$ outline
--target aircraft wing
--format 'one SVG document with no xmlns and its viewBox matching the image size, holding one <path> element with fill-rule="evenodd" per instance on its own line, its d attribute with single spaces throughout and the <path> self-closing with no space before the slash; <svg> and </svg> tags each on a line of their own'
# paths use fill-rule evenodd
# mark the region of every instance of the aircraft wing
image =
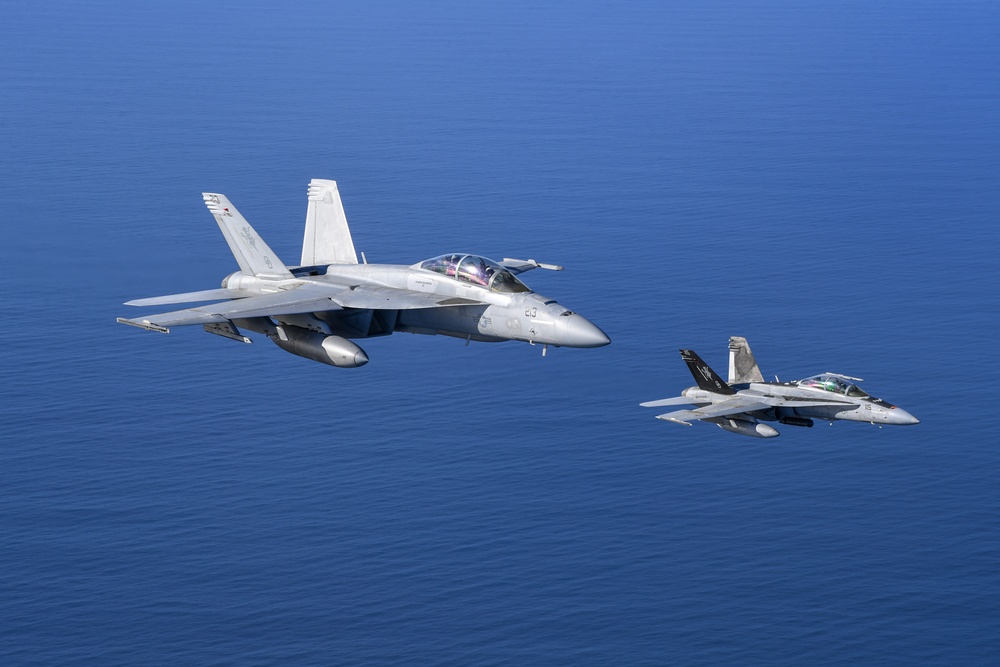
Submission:
<svg viewBox="0 0 1000 667">
<path fill-rule="evenodd" d="M 776 407 L 787 407 L 791 408 L 804 407 L 833 406 L 839 406 L 856 405 L 850 401 L 828 400 L 807 400 L 773 399 L 768 399 L 770 405 Z"/>
<path fill-rule="evenodd" d="M 640 403 L 640 407 L 660 407 L 674 405 L 690 405 L 694 403 L 689 398 L 682 396 L 662 399 Z"/>
<path fill-rule="evenodd" d="M 791 408 L 802 407 L 835 406 L 851 405 L 855 403 L 848 400 L 840 400 L 831 395 L 820 398 L 794 397 L 785 398 L 780 396 L 764 394 L 749 391 L 740 392 L 743 398 L 757 400 L 771 407 L 787 407 Z"/>
<path fill-rule="evenodd" d="M 276 315 L 318 312 L 342 309 L 328 294 L 323 294 L 316 290 L 299 288 L 292 290 L 253 296 L 199 307 L 130 319 L 118 318 L 118 322 L 144 328 L 169 333 L 168 327 L 201 324 L 220 323 L 228 320 Z"/>
<path fill-rule="evenodd" d="M 785 399 L 779 396 L 741 393 L 735 397 L 691 410 L 681 410 L 656 416 L 660 419 L 688 425 L 689 420 L 722 417 L 737 414 L 769 409 L 775 407 L 784 407 L 793 408 L 797 407 L 834 406 L 850 405 L 848 401 L 832 400 Z M 682 404 L 678 399 L 663 399 L 663 401 L 653 401 L 642 405 L 650 407 L 657 405 L 671 405 Z"/>
<path fill-rule="evenodd" d="M 254 295 L 244 290 L 239 290 L 223 288 L 214 289 L 131 300 L 123 304 L 131 306 L 149 306 L 206 301 L 213 301 L 244 298 Z"/>
<path fill-rule="evenodd" d="M 660 419 L 688 425 L 690 420 L 722 417 L 742 413 L 771 408 L 771 404 L 740 396 L 691 410 L 681 410 L 656 416 Z"/>
<path fill-rule="evenodd" d="M 232 300 L 192 308 L 136 318 L 118 318 L 118 322 L 147 329 L 168 333 L 169 327 L 202 324 L 220 323 L 237 319 L 342 310 L 344 308 L 401 310 L 483 304 L 476 300 L 373 285 L 305 285 L 269 294 L 247 296 L 244 290 L 210 290 L 130 301 L 127 305 L 155 305 L 227 298 Z"/>
<path fill-rule="evenodd" d="M 346 308 L 402 310 L 484 304 L 481 301 L 458 297 L 452 297 L 404 289 L 371 285 L 358 285 L 349 287 L 343 287 L 340 291 L 331 293 L 330 298 L 334 303 Z"/>
</svg>

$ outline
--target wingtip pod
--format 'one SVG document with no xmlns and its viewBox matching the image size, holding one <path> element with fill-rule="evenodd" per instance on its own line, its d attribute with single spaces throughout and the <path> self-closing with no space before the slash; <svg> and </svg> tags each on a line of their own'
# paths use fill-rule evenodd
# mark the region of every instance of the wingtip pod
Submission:
<svg viewBox="0 0 1000 667">
<path fill-rule="evenodd" d="M 137 327 L 148 331 L 152 331 L 165 334 L 169 334 L 170 332 L 169 328 L 151 323 L 147 320 L 133 320 L 119 317 L 115 319 L 117 323 Z"/>
<path fill-rule="evenodd" d="M 667 421 L 677 424 L 688 426 L 694 425 L 690 422 L 679 419 L 673 417 L 669 414 L 657 415 L 656 419 Z"/>
</svg>

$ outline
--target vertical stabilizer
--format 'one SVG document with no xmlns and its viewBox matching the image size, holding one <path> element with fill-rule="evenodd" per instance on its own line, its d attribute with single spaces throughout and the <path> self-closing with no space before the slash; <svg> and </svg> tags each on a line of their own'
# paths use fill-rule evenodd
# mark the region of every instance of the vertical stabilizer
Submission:
<svg viewBox="0 0 1000 667">
<path fill-rule="evenodd" d="M 688 366 L 700 389 L 719 394 L 735 395 L 735 391 L 725 382 L 692 350 L 686 350 L 682 349 L 680 352 L 683 360 Z"/>
<path fill-rule="evenodd" d="M 291 274 L 283 263 L 232 204 L 225 195 L 214 193 L 203 193 L 203 198 L 207 207 L 214 217 L 226 239 L 229 246 L 243 273 L 264 278 L 277 279 L 293 278 Z"/>
<path fill-rule="evenodd" d="M 310 266 L 334 264 L 358 264 L 357 257 L 336 182 L 331 180 L 313 179 L 309 184 L 307 213 L 301 260 L 301 266 Z"/>
<path fill-rule="evenodd" d="M 732 336 L 729 340 L 730 355 L 729 360 L 729 384 L 755 383 L 762 383 L 764 380 L 746 339 L 742 337 Z"/>
</svg>

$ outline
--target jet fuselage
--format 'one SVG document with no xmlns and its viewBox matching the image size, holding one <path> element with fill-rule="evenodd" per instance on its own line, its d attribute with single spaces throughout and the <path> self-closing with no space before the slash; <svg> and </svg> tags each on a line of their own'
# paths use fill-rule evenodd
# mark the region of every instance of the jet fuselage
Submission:
<svg viewBox="0 0 1000 667">
<path fill-rule="evenodd" d="M 350 283 L 419 292 L 456 300 L 456 305 L 434 308 L 394 308 L 388 296 L 385 308 L 349 309 L 314 314 L 311 327 L 300 316 L 275 316 L 280 322 L 350 338 L 362 338 L 388 334 L 394 331 L 449 336 L 485 342 L 520 341 L 543 345 L 586 348 L 606 345 L 611 341 L 598 327 L 582 316 L 571 311 L 554 300 L 534 292 L 501 293 L 412 265 L 390 265 L 346 264 L 312 268 L 293 281 L 283 281 L 280 289 L 288 289 L 305 282 L 319 286 Z M 258 282 L 242 273 L 234 273 L 223 282 L 223 287 L 252 287 L 261 290 L 270 288 L 266 281 Z M 325 322 L 327 327 L 317 326 L 315 322 Z M 253 331 L 254 325 L 245 323 Z"/>
<path fill-rule="evenodd" d="M 744 413 L 759 420 L 776 421 L 793 425 L 806 425 L 796 423 L 797 419 L 844 420 L 889 425 L 911 425 L 919 422 L 909 412 L 882 399 L 870 396 L 848 396 L 810 387 L 801 387 L 795 382 L 766 382 L 735 385 L 731 388 L 739 395 L 751 397 L 758 396 L 801 402 L 813 400 L 825 403 L 836 400 L 843 405 L 825 405 L 784 407 L 778 406 L 765 410 Z M 731 396 L 707 391 L 696 386 L 685 389 L 682 395 L 691 399 L 694 405 L 707 405 L 723 401 Z"/>
</svg>

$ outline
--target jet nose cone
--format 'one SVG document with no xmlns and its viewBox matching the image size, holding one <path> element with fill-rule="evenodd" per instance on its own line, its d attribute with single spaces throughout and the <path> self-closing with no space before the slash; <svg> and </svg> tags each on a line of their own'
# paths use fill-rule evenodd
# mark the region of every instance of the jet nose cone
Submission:
<svg viewBox="0 0 1000 667">
<path fill-rule="evenodd" d="M 558 319 L 563 320 L 562 332 L 560 345 L 571 347 L 589 348 L 605 346 L 611 342 L 609 337 L 599 328 L 581 315 L 573 314 Z"/>
<path fill-rule="evenodd" d="M 921 422 L 915 417 L 907 411 L 897 407 L 889 411 L 889 423 L 896 425 L 914 425 Z"/>
</svg>

